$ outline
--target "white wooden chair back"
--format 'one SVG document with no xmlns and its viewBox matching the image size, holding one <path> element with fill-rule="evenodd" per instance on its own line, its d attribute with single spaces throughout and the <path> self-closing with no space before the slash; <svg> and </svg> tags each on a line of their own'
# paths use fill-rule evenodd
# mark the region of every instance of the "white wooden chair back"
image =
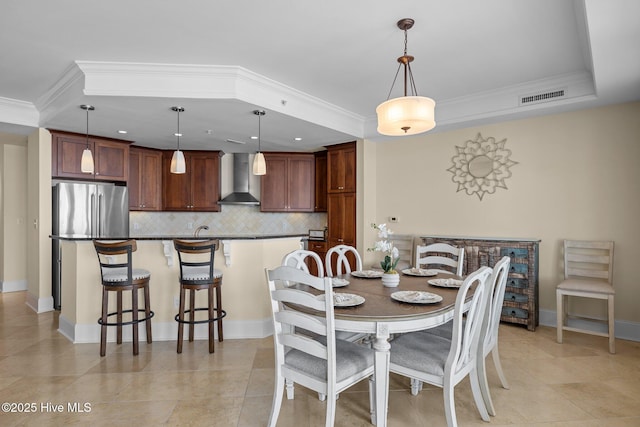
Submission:
<svg viewBox="0 0 640 427">
<path fill-rule="evenodd" d="M 351 254 L 354 256 L 356 264 L 356 271 L 360 271 L 363 269 L 362 264 L 362 258 L 355 247 L 346 245 L 336 245 L 328 250 L 325 258 L 326 274 L 329 277 L 334 277 L 334 274 L 332 266 L 332 258 L 335 254 L 337 258 L 336 261 L 336 270 L 335 275 L 347 274 L 351 273 L 352 269 L 347 255 Z"/>
<path fill-rule="evenodd" d="M 309 274 L 309 269 L 307 263 L 307 258 L 311 258 L 315 262 L 317 269 L 318 274 L 316 275 L 319 277 L 324 277 L 324 271 L 323 262 L 319 255 L 315 252 L 301 249 L 288 253 L 283 259 L 281 265 L 285 265 L 293 267 L 301 270 Z"/>
<path fill-rule="evenodd" d="M 606 280 L 613 285 L 613 257 L 614 243 L 611 241 L 590 241 L 564 240 L 564 269 L 565 279 L 572 277 L 582 277 Z"/>
<path fill-rule="evenodd" d="M 487 308 L 488 311 L 485 316 L 486 321 L 483 327 L 483 332 L 484 340 L 482 357 L 485 357 L 497 345 L 498 333 L 507 280 L 509 272 L 510 258 L 505 256 L 494 265 L 490 283 L 490 302 Z"/>
<path fill-rule="evenodd" d="M 460 248 L 444 243 L 435 243 L 428 245 L 419 245 L 416 247 L 415 264 L 416 269 L 423 267 L 433 269 L 441 272 L 452 273 L 462 276 L 464 268 L 464 248 Z M 450 267 L 450 270 L 442 268 L 440 266 Z"/>
</svg>

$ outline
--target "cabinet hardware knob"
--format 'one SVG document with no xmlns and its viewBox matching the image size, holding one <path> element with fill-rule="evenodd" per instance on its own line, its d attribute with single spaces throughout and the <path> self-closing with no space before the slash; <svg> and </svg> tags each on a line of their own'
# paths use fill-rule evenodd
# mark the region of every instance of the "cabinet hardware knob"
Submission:
<svg viewBox="0 0 640 427">
<path fill-rule="evenodd" d="M 516 299 L 515 295 L 512 295 L 511 298 L 512 300 L 516 300 Z"/>
<path fill-rule="evenodd" d="M 515 316 L 516 314 L 515 310 L 512 310 L 511 313 L 512 316 Z"/>
<path fill-rule="evenodd" d="M 512 257 L 515 257 L 515 253 L 513 252 L 514 251 L 510 252 L 510 256 Z"/>
</svg>

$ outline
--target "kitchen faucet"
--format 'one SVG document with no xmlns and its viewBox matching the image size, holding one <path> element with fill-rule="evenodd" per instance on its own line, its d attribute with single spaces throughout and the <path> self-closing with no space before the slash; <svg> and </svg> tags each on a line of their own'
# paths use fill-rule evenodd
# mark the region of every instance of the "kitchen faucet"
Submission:
<svg viewBox="0 0 640 427">
<path fill-rule="evenodd" d="M 201 230 L 209 230 L 209 226 L 205 225 L 202 225 L 197 227 L 194 233 L 194 237 L 199 237 L 199 232 L 200 234 Z"/>
</svg>

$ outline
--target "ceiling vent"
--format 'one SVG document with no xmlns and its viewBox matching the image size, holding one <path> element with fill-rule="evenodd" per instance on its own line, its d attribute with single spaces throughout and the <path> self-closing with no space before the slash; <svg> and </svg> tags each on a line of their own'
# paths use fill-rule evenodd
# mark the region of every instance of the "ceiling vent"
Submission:
<svg viewBox="0 0 640 427">
<path fill-rule="evenodd" d="M 526 105 L 542 103 L 562 98 L 566 98 L 566 88 L 556 89 L 535 94 L 522 96 L 520 98 L 519 105 Z"/>
</svg>

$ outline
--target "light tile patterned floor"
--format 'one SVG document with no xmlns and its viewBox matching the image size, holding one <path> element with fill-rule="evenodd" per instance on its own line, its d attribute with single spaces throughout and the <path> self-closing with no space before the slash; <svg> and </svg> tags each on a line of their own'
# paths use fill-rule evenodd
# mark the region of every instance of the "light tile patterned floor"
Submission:
<svg viewBox="0 0 640 427">
<path fill-rule="evenodd" d="M 36 411 L 31 413 L 0 413 L 0 426 L 58 426 L 77 425 L 106 426 L 265 426 L 271 406 L 273 381 L 273 358 L 272 339 L 250 340 L 228 340 L 217 344 L 215 354 L 208 354 L 206 341 L 186 343 L 182 355 L 175 352 L 175 342 L 140 343 L 140 356 L 132 356 L 130 342 L 120 345 L 109 343 L 106 357 L 100 358 L 98 344 L 72 344 L 57 332 L 57 313 L 36 314 L 25 305 L 25 292 L 0 294 L 0 402 L 11 402 Z M 460 426 L 529 426 L 606 427 L 640 426 L 640 343 L 617 340 L 617 354 L 609 355 L 605 338 L 568 333 L 562 345 L 555 343 L 555 329 L 540 326 L 534 334 L 521 327 L 502 325 L 500 331 L 500 348 L 503 364 L 511 389 L 502 389 L 489 358 L 490 385 L 498 414 L 489 424 L 482 422 L 474 406 L 468 380 L 456 387 L 456 407 Z M 393 375 L 390 382 L 389 427 L 445 426 L 441 389 L 426 386 L 418 396 L 410 396 L 407 380 Z M 297 386 L 295 400 L 284 401 L 278 425 L 295 427 L 324 425 L 325 404 L 309 391 Z M 362 383 L 339 396 L 336 426 L 369 426 L 367 385 Z M 85 409 L 83 403 L 89 403 L 88 412 L 69 411 L 69 404 Z"/>
</svg>

